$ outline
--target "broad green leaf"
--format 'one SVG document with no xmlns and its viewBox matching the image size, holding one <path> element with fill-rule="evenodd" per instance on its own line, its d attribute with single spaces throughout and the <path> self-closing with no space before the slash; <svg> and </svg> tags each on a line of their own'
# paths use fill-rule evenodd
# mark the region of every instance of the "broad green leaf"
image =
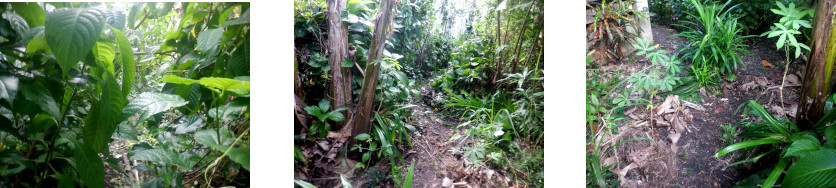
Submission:
<svg viewBox="0 0 836 188">
<path fill-rule="evenodd" d="M 37 52 L 41 50 L 45 51 L 48 54 L 52 54 L 52 52 L 47 43 L 44 35 L 40 35 L 30 40 L 26 45 L 26 53 L 29 55 L 35 54 Z"/>
<path fill-rule="evenodd" d="M 783 157 L 798 156 L 803 156 L 804 154 L 820 150 L 820 144 L 818 140 L 814 136 L 810 135 L 802 135 L 804 136 L 797 137 L 793 139 L 793 143 L 789 147 Z"/>
<path fill-rule="evenodd" d="M 330 101 L 326 99 L 322 99 L 318 104 L 318 107 L 324 112 L 328 112 L 330 109 Z"/>
<path fill-rule="evenodd" d="M 131 160 L 138 160 L 151 161 L 162 162 L 176 165 L 184 169 L 190 169 L 194 165 L 195 161 L 190 160 L 188 156 L 180 154 L 175 152 L 157 148 L 158 149 L 151 149 L 138 151 L 134 152 L 133 156 L 130 157 Z"/>
<path fill-rule="evenodd" d="M 23 18 L 27 22 L 30 27 L 34 27 L 43 26 L 46 15 L 44 11 L 41 6 L 34 2 L 14 2 L 10 3 L 14 11 Z"/>
<path fill-rule="evenodd" d="M 354 61 L 350 59 L 346 58 L 342 61 L 341 67 L 350 67 L 354 66 Z"/>
<path fill-rule="evenodd" d="M 42 113 L 33 118 L 30 122 L 28 128 L 27 126 L 26 130 L 29 134 L 33 134 L 42 131 L 40 130 L 45 130 L 55 125 L 57 125 L 57 121 L 54 117 L 47 114 Z"/>
<path fill-rule="evenodd" d="M 197 44 L 201 51 L 205 53 L 209 52 L 214 51 L 214 49 L 218 47 L 223 32 L 223 28 L 217 28 L 213 29 L 207 29 L 201 32 L 200 33 L 197 39 Z"/>
<path fill-rule="evenodd" d="M 205 130 L 199 131 L 194 134 L 194 140 L 198 143 L 208 146 L 216 150 L 221 146 L 225 146 L 230 145 L 233 141 L 234 137 L 233 137 L 232 133 L 225 129 L 221 131 L 221 139 L 219 139 L 216 130 L 210 130 Z"/>
<path fill-rule="evenodd" d="M 229 103 L 225 105 L 220 107 L 209 109 L 208 113 L 209 117 L 221 119 L 223 121 L 228 121 L 234 119 L 236 119 L 245 109 L 246 105 L 239 104 L 235 103 Z"/>
<path fill-rule="evenodd" d="M 49 13 L 48 13 L 45 19 L 45 31 L 44 35 L 47 43 L 54 54 L 64 74 L 68 73 L 70 69 L 75 68 L 80 60 L 88 54 L 95 44 L 105 22 L 104 11 L 92 8 L 87 9 L 61 8 Z"/>
<path fill-rule="evenodd" d="M 175 134 L 183 134 L 196 131 L 197 129 L 201 128 L 205 125 L 202 119 L 198 116 L 192 115 L 194 116 L 189 116 L 186 120 L 181 123 L 180 123 L 175 126 L 176 130 L 175 129 Z"/>
<path fill-rule="evenodd" d="M 209 89 L 214 88 L 223 90 L 236 89 L 250 89 L 250 82 L 248 81 L 241 81 L 227 78 L 205 77 L 198 80 L 198 83 L 206 87 L 211 88 Z"/>
<path fill-rule="evenodd" d="M 30 85 L 22 85 L 21 92 L 26 99 L 32 102 L 36 105 L 40 107 L 40 109 L 47 113 L 53 117 L 62 117 L 56 103 L 52 96 L 48 93 L 49 91 L 45 88 L 39 85 L 35 84 Z"/>
<path fill-rule="evenodd" d="M 9 104 L 13 104 L 13 102 L 18 90 L 19 79 L 17 77 L 13 76 L 0 76 L 0 99 L 7 99 L 5 100 L 9 102 Z"/>
<path fill-rule="evenodd" d="M 234 147 L 228 150 L 230 151 L 227 153 L 228 157 L 239 164 L 241 164 L 246 170 L 250 170 L 250 153 L 249 148 L 244 148 Z M 224 149 L 220 151 L 225 153 L 226 149 L 225 149 Z M 240 141 L 237 143 L 241 143 Z"/>
<path fill-rule="evenodd" d="M 359 134 L 356 136 L 355 137 L 356 140 L 359 140 L 364 141 L 369 139 L 370 137 L 370 135 L 366 133 L 362 133 L 360 134 Z"/>
<path fill-rule="evenodd" d="M 76 168 L 81 179 L 87 187 L 104 187 L 104 164 L 96 151 L 86 146 L 85 144 L 75 144 L 75 152 L 73 158 L 77 168 Z"/>
<path fill-rule="evenodd" d="M 825 133 L 824 134 L 826 139 L 830 142 L 836 143 L 836 126 L 830 126 L 825 129 Z"/>
<path fill-rule="evenodd" d="M 307 106 L 303 108 L 307 113 L 313 116 L 318 117 L 323 115 L 321 109 L 317 106 Z"/>
<path fill-rule="evenodd" d="M 136 114 L 140 114 L 139 121 L 140 123 L 147 118 L 158 113 L 163 112 L 170 109 L 188 104 L 188 102 L 183 99 L 179 96 L 176 95 L 157 93 L 146 92 L 141 94 L 137 98 L 133 99 L 129 104 L 128 103 L 122 111 L 121 121 L 127 120 L 130 117 Z"/>
<path fill-rule="evenodd" d="M 831 187 L 836 186 L 836 150 L 828 149 L 824 149 L 803 155 L 795 162 L 789 168 L 783 181 L 782 187 Z"/>
<path fill-rule="evenodd" d="M 72 177 L 70 177 L 61 173 L 56 172 L 55 174 L 49 176 L 59 180 L 57 188 L 72 188 L 76 187 L 76 186 Z"/>
<path fill-rule="evenodd" d="M 125 104 L 125 99 L 121 93 L 119 86 L 114 76 L 105 71 L 106 77 L 101 84 L 102 94 L 97 104 L 93 104 L 83 127 L 84 143 L 86 144 L 95 151 L 100 152 L 105 150 L 110 140 L 111 136 L 115 130 L 122 116 L 122 108 Z"/>
<path fill-rule="evenodd" d="M 126 26 L 126 16 L 123 11 L 117 10 L 115 11 L 107 11 L 106 14 L 106 24 L 115 28 L 120 31 L 124 31 Z"/>
<path fill-rule="evenodd" d="M 104 62 L 109 63 L 113 62 L 114 59 L 116 54 L 115 48 L 113 45 L 113 41 L 110 40 L 105 38 L 105 39 L 100 38 L 96 43 L 96 44 L 93 49 L 92 52 L 96 58 Z M 112 70 L 113 69 L 109 69 L 113 74 Z"/>
<path fill-rule="evenodd" d="M 227 66 L 227 70 L 231 72 L 234 76 L 243 75 L 249 75 L 250 55 L 249 42 L 244 42 L 237 47 L 236 47 L 229 59 L 229 62 Z"/>
<path fill-rule="evenodd" d="M 122 64 L 123 76 L 122 81 L 122 92 L 125 97 L 129 94 L 134 80 L 136 69 L 133 52 L 131 46 L 126 37 L 123 33 L 114 27 L 110 26 L 111 30 L 116 37 L 116 43 L 120 53 Z"/>
<path fill-rule="evenodd" d="M 131 126 L 126 121 L 119 124 L 118 125 L 116 130 L 114 133 L 111 138 L 113 139 L 128 140 L 140 140 L 137 138 L 137 134 Z"/>
<path fill-rule="evenodd" d="M 160 81 L 170 83 L 179 84 L 190 85 L 196 83 L 198 83 L 198 81 L 196 80 L 185 78 L 173 75 L 166 75 L 165 77 L 160 80 Z"/>
</svg>

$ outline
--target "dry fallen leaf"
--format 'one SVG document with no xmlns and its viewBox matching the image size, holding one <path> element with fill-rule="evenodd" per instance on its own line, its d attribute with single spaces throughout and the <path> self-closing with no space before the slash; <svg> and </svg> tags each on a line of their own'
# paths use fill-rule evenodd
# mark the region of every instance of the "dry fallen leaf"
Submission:
<svg viewBox="0 0 836 188">
<path fill-rule="evenodd" d="M 786 112 L 790 117 L 796 117 L 797 110 L 798 106 L 798 104 L 792 104 Z"/>
<path fill-rule="evenodd" d="M 798 77 L 794 74 L 788 74 L 785 81 L 786 86 L 800 86 L 801 84 L 801 83 Z"/>
<path fill-rule="evenodd" d="M 767 61 L 766 60 L 762 60 L 762 64 L 767 67 L 772 67 L 773 65 Z"/>
<path fill-rule="evenodd" d="M 718 109 L 714 110 L 715 115 L 716 114 L 721 112 L 724 110 L 721 108 L 716 108 Z"/>
</svg>

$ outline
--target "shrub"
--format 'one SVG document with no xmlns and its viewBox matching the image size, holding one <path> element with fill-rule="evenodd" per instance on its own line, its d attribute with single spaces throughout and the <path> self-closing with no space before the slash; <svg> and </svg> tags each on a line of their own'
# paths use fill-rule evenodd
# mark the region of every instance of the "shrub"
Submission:
<svg viewBox="0 0 836 188">
<path fill-rule="evenodd" d="M 743 64 L 740 54 L 749 53 L 746 49 L 747 45 L 743 44 L 743 39 L 747 38 L 752 36 L 740 36 L 741 26 L 737 21 L 739 17 L 734 16 L 729 13 L 734 7 L 726 9 L 731 1 L 723 5 L 713 4 L 709 5 L 705 5 L 696 0 L 690 0 L 695 10 L 687 13 L 690 20 L 683 21 L 676 25 L 685 28 L 683 33 L 675 34 L 689 40 L 680 51 L 684 59 L 692 61 L 695 68 L 692 70 L 698 78 L 698 80 L 706 80 L 703 75 L 711 75 L 706 73 L 706 68 L 710 71 L 719 71 L 720 74 L 733 74 L 739 66 Z M 710 83 L 701 81 L 702 86 L 706 85 Z M 702 71 L 700 75 L 696 73 Z"/>
<path fill-rule="evenodd" d="M 646 17 L 645 13 L 629 8 L 636 2 L 631 0 L 626 1 L 618 0 L 609 3 L 605 0 L 599 3 L 590 3 L 586 5 L 596 12 L 593 22 L 587 26 L 587 39 L 592 45 L 590 52 L 586 55 L 592 57 L 597 61 L 603 63 L 611 61 L 616 59 L 622 57 L 621 51 L 621 47 L 635 42 L 636 34 L 642 31 L 637 25 L 644 23 Z M 627 27 L 632 27 L 635 33 L 626 32 Z"/>
<path fill-rule="evenodd" d="M 751 122 L 743 122 L 747 130 L 740 136 L 756 139 L 736 143 L 724 148 L 716 153 L 714 157 L 720 157 L 736 150 L 764 145 L 771 145 L 771 150 L 751 158 L 730 164 L 729 166 L 750 162 L 756 162 L 761 158 L 778 150 L 780 154 L 777 164 L 768 177 L 763 183 L 763 187 L 772 187 L 779 179 L 786 169 L 786 175 L 781 183 L 783 187 L 797 187 L 801 185 L 805 187 L 829 187 L 836 186 L 836 140 L 836 126 L 824 126 L 836 119 L 836 111 L 831 109 L 814 126 L 813 130 L 799 130 L 797 126 L 789 121 L 774 118 L 755 101 L 751 100 L 747 103 L 751 113 L 763 119 L 763 123 Z M 821 144 L 822 136 L 828 140 Z"/>
</svg>

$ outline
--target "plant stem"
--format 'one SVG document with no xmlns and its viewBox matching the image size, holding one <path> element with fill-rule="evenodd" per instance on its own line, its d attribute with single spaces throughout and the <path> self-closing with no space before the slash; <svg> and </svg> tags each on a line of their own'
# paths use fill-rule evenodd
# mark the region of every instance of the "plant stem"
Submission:
<svg viewBox="0 0 836 188">
<path fill-rule="evenodd" d="M 788 65 L 790 64 L 789 51 L 788 46 L 785 46 L 786 58 L 785 69 L 782 80 L 781 86 L 779 89 L 780 93 L 779 94 L 781 102 L 782 112 L 781 116 L 783 116 L 787 113 L 783 112 L 786 110 L 785 105 L 784 107 L 783 91 L 784 85 L 786 81 L 786 77 L 788 70 Z"/>
</svg>

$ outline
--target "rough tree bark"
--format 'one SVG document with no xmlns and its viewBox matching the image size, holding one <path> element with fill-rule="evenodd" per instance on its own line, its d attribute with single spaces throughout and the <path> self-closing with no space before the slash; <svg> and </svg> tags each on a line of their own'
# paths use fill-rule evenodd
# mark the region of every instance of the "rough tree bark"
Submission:
<svg viewBox="0 0 836 188">
<path fill-rule="evenodd" d="M 826 99 L 831 92 L 830 84 L 831 76 L 833 72 L 834 60 L 836 53 L 836 28 L 833 27 L 834 23 L 834 10 L 836 7 L 836 0 L 817 0 L 817 7 L 814 21 L 813 36 L 810 42 L 811 49 L 809 61 L 805 72 L 801 90 L 801 99 L 797 110 L 799 115 L 796 121 L 800 130 L 806 130 L 811 129 L 813 124 L 819 120 L 823 114 L 823 109 Z"/>
<path fill-rule="evenodd" d="M 327 51 L 329 59 L 328 63 L 331 67 L 330 72 L 332 76 L 332 81 L 330 91 L 330 96 L 332 97 L 331 104 L 332 109 L 336 109 L 342 107 L 346 107 L 348 103 L 352 103 L 352 94 L 351 85 L 352 77 L 350 67 L 341 67 L 342 61 L 348 56 L 347 45 L 348 47 L 347 36 L 347 26 L 342 22 L 341 17 L 342 12 L 345 8 L 346 4 L 346 0 L 327 0 L 327 10 L 328 28 Z M 343 122 L 336 122 L 337 127 L 343 127 Z M 342 112 L 347 118 L 350 110 Z"/>
<path fill-rule="evenodd" d="M 375 90 L 378 80 L 380 69 L 380 62 L 373 63 L 381 58 L 385 45 L 385 41 L 389 38 L 391 31 L 391 24 L 393 17 L 392 9 L 395 5 L 395 1 L 391 0 L 381 0 L 379 9 L 374 18 L 374 31 L 368 53 L 368 64 L 365 70 L 365 75 L 358 104 L 355 118 L 357 118 L 354 125 L 352 133 L 352 140 L 357 135 L 363 133 L 368 133 L 370 129 L 369 123 L 372 118 L 372 112 L 375 95 Z"/>
</svg>

